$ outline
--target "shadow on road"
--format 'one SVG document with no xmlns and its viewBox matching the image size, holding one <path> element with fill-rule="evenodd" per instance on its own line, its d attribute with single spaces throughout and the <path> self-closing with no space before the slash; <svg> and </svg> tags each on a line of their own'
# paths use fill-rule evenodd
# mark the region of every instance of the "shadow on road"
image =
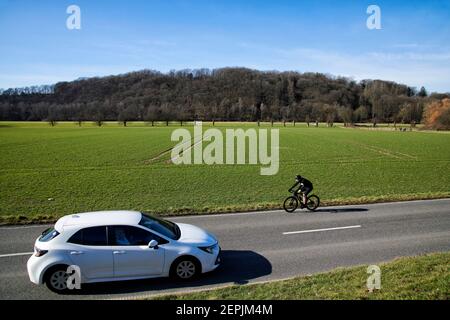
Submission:
<svg viewBox="0 0 450 320">
<path fill-rule="evenodd" d="M 370 210 L 366 208 L 342 208 L 338 209 L 328 208 L 321 208 L 319 209 L 318 209 L 314 212 L 320 212 L 337 213 L 356 212 L 365 212 Z"/>
<path fill-rule="evenodd" d="M 222 260 L 221 266 L 213 272 L 203 274 L 196 280 L 188 282 L 179 282 L 166 278 L 149 279 L 143 280 L 122 281 L 103 283 L 83 284 L 81 290 L 75 290 L 67 295 L 94 295 L 115 294 L 134 293 L 139 294 L 140 292 L 151 291 L 158 293 L 158 291 L 177 288 L 192 288 L 210 285 L 221 284 L 233 282 L 237 284 L 246 284 L 249 280 L 270 274 L 272 271 L 271 263 L 263 256 L 253 251 L 229 250 L 223 250 L 221 254 Z"/>
</svg>

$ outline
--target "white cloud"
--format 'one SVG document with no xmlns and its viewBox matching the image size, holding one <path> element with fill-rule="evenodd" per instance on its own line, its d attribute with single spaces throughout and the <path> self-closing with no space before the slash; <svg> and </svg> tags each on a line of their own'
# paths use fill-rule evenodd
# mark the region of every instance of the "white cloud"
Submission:
<svg viewBox="0 0 450 320">
<path fill-rule="evenodd" d="M 415 48 L 419 47 L 419 44 L 415 43 L 398 43 L 400 44 L 396 44 L 391 47 L 395 48 Z"/>
<path fill-rule="evenodd" d="M 268 58 L 260 67 L 267 69 L 296 70 L 303 72 L 320 72 L 353 78 L 357 80 L 368 79 L 380 79 L 394 81 L 417 87 L 424 86 L 431 91 L 450 92 L 450 52 L 418 52 L 410 51 L 401 53 L 383 52 L 366 52 L 358 55 L 333 51 L 328 51 L 311 48 L 276 49 L 259 46 L 253 46 L 252 50 L 265 51 Z M 251 48 L 249 44 L 245 44 L 245 48 Z"/>
<path fill-rule="evenodd" d="M 371 52 L 367 54 L 371 58 L 382 60 L 412 60 L 433 61 L 437 61 L 435 62 L 450 60 L 450 52 L 444 53 L 421 53 L 413 52 L 395 53 L 375 52 Z"/>
<path fill-rule="evenodd" d="M 103 64 L 59 64 L 23 65 L 18 69 L 0 70 L 0 88 L 14 87 L 55 83 L 61 81 L 68 81 L 83 77 L 102 76 L 122 73 L 144 69 L 156 69 L 164 72 L 173 68 L 179 69 L 201 67 L 210 67 L 241 66 L 264 70 L 296 70 L 302 72 L 319 72 L 348 77 L 358 80 L 367 79 L 380 79 L 394 81 L 417 87 L 425 86 L 429 91 L 450 92 L 450 49 L 442 47 L 440 52 L 430 50 L 421 46 L 417 48 L 411 46 L 407 51 L 399 52 L 395 50 L 369 51 L 359 54 L 324 50 L 313 48 L 295 48 L 287 49 L 277 48 L 245 42 L 240 43 L 233 49 L 241 52 L 239 57 L 202 50 L 192 52 L 183 47 L 177 52 L 184 59 L 177 58 L 173 49 L 178 44 L 155 40 L 140 40 L 128 43 L 97 44 L 96 48 L 114 63 L 103 62 Z M 116 54 L 123 57 L 122 62 L 117 63 L 117 58 Z M 114 52 L 110 58 L 107 52 Z M 155 46 L 159 49 L 149 49 Z"/>
</svg>

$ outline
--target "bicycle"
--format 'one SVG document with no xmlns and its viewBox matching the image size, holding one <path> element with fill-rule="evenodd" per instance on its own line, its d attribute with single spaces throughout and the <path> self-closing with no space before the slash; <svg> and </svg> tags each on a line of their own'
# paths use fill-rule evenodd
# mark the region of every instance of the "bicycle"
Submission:
<svg viewBox="0 0 450 320">
<path fill-rule="evenodd" d="M 288 192 L 292 192 L 292 196 L 287 197 L 283 203 L 283 207 L 286 212 L 291 213 L 295 211 L 298 207 L 300 202 L 300 208 L 302 209 L 306 207 L 309 211 L 315 211 L 320 204 L 320 199 L 318 196 L 314 195 L 307 196 L 306 202 L 306 206 L 303 202 L 303 192 L 298 192 L 291 190 Z"/>
</svg>

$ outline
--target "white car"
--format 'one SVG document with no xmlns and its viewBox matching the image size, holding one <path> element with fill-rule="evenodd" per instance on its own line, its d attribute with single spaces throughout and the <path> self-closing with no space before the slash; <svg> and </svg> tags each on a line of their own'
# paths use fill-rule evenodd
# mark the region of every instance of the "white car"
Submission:
<svg viewBox="0 0 450 320">
<path fill-rule="evenodd" d="M 68 215 L 59 219 L 53 228 L 48 229 L 36 240 L 34 254 L 28 259 L 27 268 L 30 280 L 36 284 L 46 284 L 51 291 L 62 292 L 68 290 L 69 266 L 79 267 L 81 283 L 103 282 L 171 276 L 183 280 L 191 279 L 199 274 L 215 270 L 220 264 L 220 248 L 217 240 L 212 234 L 192 225 L 172 222 L 134 211 L 102 211 Z"/>
</svg>

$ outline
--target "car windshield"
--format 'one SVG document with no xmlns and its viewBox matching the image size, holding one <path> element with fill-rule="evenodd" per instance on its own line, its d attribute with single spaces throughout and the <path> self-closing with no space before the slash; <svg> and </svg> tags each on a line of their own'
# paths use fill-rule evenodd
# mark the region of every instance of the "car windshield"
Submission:
<svg viewBox="0 0 450 320">
<path fill-rule="evenodd" d="M 57 231 L 52 227 L 47 229 L 41 234 L 40 238 L 39 236 L 39 241 L 42 242 L 47 242 L 51 240 L 59 235 L 59 232 Z"/>
<path fill-rule="evenodd" d="M 179 227 L 174 223 L 170 221 L 159 218 L 143 213 L 141 220 L 139 224 L 149 229 L 157 232 L 171 239 L 176 240 L 180 238 L 181 233 Z"/>
</svg>

